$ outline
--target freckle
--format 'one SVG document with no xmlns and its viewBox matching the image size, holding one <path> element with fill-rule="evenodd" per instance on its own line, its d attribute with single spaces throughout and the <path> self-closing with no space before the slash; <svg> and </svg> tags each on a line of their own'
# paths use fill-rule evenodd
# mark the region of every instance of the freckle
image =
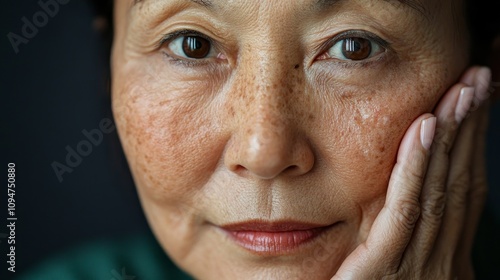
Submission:
<svg viewBox="0 0 500 280">
<path fill-rule="evenodd" d="M 158 185 L 156 183 L 156 181 L 153 176 L 152 176 L 149 172 L 147 176 L 148 180 L 152 183 L 152 186 Z"/>
<path fill-rule="evenodd" d="M 131 98 L 133 99 L 130 101 L 134 104 L 137 103 L 137 98 L 138 100 L 139 96 L 135 96 Z"/>
<path fill-rule="evenodd" d="M 149 124 L 152 124 L 156 122 L 157 118 L 157 116 L 155 115 L 150 115 L 148 119 Z"/>
<path fill-rule="evenodd" d="M 251 94 L 245 95 L 245 99 L 249 102 L 247 103 L 252 103 L 255 99 L 255 98 L 254 94 L 250 93 Z"/>
<path fill-rule="evenodd" d="M 380 148 L 379 146 L 379 150 L 381 153 L 385 152 L 386 149 L 385 146 L 381 146 Z"/>
<path fill-rule="evenodd" d="M 355 118 L 356 123 L 359 125 L 361 124 L 361 121 L 359 115 L 356 115 Z"/>
<path fill-rule="evenodd" d="M 313 121 L 315 118 L 313 114 L 309 114 L 309 120 Z"/>
</svg>

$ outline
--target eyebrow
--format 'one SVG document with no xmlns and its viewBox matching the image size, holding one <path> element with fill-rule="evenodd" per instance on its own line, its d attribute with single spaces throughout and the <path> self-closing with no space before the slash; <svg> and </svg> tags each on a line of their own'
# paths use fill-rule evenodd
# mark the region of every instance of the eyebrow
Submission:
<svg viewBox="0 0 500 280">
<path fill-rule="evenodd" d="M 404 5 L 414 10 L 427 17 L 427 11 L 423 4 L 418 0 L 380 0 L 386 2 L 393 4 L 399 3 Z M 321 9 L 325 9 L 346 0 L 317 0 L 315 7 Z M 213 7 L 213 0 L 188 0 L 199 5 L 209 8 Z M 145 0 L 134 0 L 133 6 L 137 4 L 137 3 L 147 1 Z"/>
</svg>

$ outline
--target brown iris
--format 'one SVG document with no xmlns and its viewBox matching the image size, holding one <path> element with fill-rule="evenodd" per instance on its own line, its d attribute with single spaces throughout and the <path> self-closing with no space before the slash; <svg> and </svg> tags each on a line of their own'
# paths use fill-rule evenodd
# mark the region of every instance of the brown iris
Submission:
<svg viewBox="0 0 500 280">
<path fill-rule="evenodd" d="M 185 36 L 182 45 L 182 49 L 185 55 L 190 58 L 199 59 L 205 58 L 210 52 L 211 48 L 210 42 L 207 40 L 201 37 L 193 36 Z"/>
<path fill-rule="evenodd" d="M 362 38 L 348 38 L 343 40 L 342 50 L 342 54 L 348 59 L 353 60 L 362 60 L 368 58 L 372 52 L 372 48 L 371 43 L 369 40 Z"/>
</svg>

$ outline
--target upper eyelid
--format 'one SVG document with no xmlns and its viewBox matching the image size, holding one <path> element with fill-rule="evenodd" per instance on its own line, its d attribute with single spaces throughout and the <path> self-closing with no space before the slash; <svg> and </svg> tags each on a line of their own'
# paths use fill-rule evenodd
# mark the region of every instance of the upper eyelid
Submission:
<svg viewBox="0 0 500 280">
<path fill-rule="evenodd" d="M 158 47 L 162 47 L 165 43 L 170 42 L 180 37 L 190 36 L 195 36 L 200 37 L 209 41 L 212 45 L 216 46 L 216 42 L 210 37 L 202 33 L 197 31 L 184 29 L 185 30 L 180 30 L 176 31 L 163 35 L 163 36 L 158 43 Z"/>
</svg>

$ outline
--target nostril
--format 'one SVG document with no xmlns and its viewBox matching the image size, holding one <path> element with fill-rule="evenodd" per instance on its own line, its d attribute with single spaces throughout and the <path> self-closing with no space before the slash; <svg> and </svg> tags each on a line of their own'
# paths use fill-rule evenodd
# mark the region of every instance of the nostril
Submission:
<svg viewBox="0 0 500 280">
<path fill-rule="evenodd" d="M 268 167 L 260 166 L 260 168 L 253 168 L 249 169 L 243 165 L 237 164 L 239 165 L 233 165 L 231 169 L 231 171 L 242 176 L 250 176 L 250 174 L 252 174 L 256 175 L 261 178 L 266 179 L 271 179 L 281 173 L 282 174 L 294 174 L 299 171 L 300 171 L 300 167 L 297 165 L 292 165 L 278 171 L 278 169 L 274 170 L 272 169 L 274 168 Z"/>
<path fill-rule="evenodd" d="M 292 165 L 288 167 L 282 172 L 289 173 L 293 173 L 300 168 L 296 165 Z"/>
<path fill-rule="evenodd" d="M 247 169 L 244 166 L 240 165 L 235 165 L 232 169 L 233 172 L 240 174 L 240 173 L 245 171 Z"/>
</svg>

